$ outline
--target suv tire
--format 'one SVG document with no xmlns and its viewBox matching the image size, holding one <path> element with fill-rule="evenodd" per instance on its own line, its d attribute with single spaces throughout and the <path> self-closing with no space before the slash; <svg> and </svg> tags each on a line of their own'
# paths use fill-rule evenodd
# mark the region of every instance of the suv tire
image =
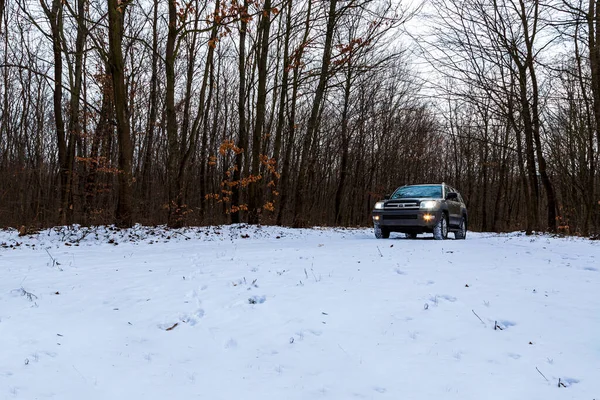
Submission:
<svg viewBox="0 0 600 400">
<path fill-rule="evenodd" d="M 374 227 L 375 237 L 378 239 L 385 239 L 389 238 L 390 234 L 390 231 L 387 229 L 382 227 L 378 224 L 377 223 Z"/>
<path fill-rule="evenodd" d="M 405 233 L 405 238 L 410 239 L 415 239 L 417 238 L 417 234 L 415 233 Z"/>
<path fill-rule="evenodd" d="M 438 222 L 435 226 L 433 230 L 434 239 L 437 240 L 443 240 L 447 239 L 448 233 L 448 223 L 446 214 L 442 213 L 440 220 Z"/>
<path fill-rule="evenodd" d="M 455 239 L 458 239 L 462 240 L 466 239 L 467 227 L 467 223 L 465 217 L 463 217 L 460 224 L 459 229 L 459 230 L 454 232 Z"/>
</svg>

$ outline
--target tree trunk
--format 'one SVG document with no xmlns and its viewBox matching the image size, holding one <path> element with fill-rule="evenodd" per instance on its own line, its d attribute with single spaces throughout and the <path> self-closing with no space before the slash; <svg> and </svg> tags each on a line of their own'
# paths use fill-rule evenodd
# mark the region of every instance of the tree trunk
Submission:
<svg viewBox="0 0 600 400">
<path fill-rule="evenodd" d="M 148 118 L 146 128 L 146 134 L 145 151 L 143 157 L 141 190 L 143 198 L 148 199 L 152 194 L 151 170 L 153 149 L 154 145 L 154 138 L 157 116 L 157 106 L 158 68 L 159 55 L 158 50 L 158 12 L 159 0 L 154 0 L 153 9 L 152 32 L 152 56 L 150 88 L 149 109 Z"/>
<path fill-rule="evenodd" d="M 294 67 L 293 72 L 291 102 L 289 105 L 288 130 L 284 161 L 281 171 L 281 182 L 280 186 L 281 190 L 280 204 L 276 220 L 276 225 L 282 225 L 285 209 L 289 198 L 288 193 L 292 191 L 292 187 L 289 183 L 290 179 L 292 160 L 292 150 L 294 146 L 296 126 L 296 105 L 298 96 L 302 59 L 305 47 L 308 43 L 310 28 L 312 6 L 313 2 L 308 2 L 307 13 L 305 21 L 304 32 L 302 40 L 293 58 L 293 63 Z M 291 15 L 290 15 L 287 22 L 288 29 L 291 29 Z M 291 14 L 291 7 L 288 11 Z"/>
<path fill-rule="evenodd" d="M 326 31 L 324 51 L 323 50 L 321 69 L 319 77 L 319 81 L 313 102 L 305 136 L 303 143 L 297 185 L 295 193 L 294 220 L 293 227 L 301 227 L 305 225 L 304 204 L 306 195 L 305 188 L 308 179 L 309 161 L 310 156 L 309 152 L 313 141 L 313 137 L 316 133 L 319 114 L 323 99 L 329 75 L 329 67 L 331 60 L 332 47 L 333 37 L 336 25 L 337 15 L 336 10 L 337 4 L 337 0 L 330 0 L 330 4 Z"/>
<path fill-rule="evenodd" d="M 349 148 L 348 116 L 352 78 L 352 67 L 349 63 L 344 90 L 344 102 L 342 114 L 341 133 L 341 150 L 342 152 L 340 164 L 340 175 L 335 197 L 334 208 L 334 218 L 336 225 L 340 225 L 342 220 L 341 215 L 341 211 L 342 197 L 347 175 Z"/>
<path fill-rule="evenodd" d="M 556 212 L 557 208 L 556 203 L 556 199 L 554 189 L 547 172 L 547 167 L 545 158 L 543 154 L 540 136 L 540 126 L 538 105 L 539 103 L 539 92 L 537 83 L 537 79 L 533 64 L 533 59 L 529 63 L 530 76 L 532 83 L 532 109 L 533 119 L 532 123 L 533 129 L 532 133 L 534 140 L 538 166 L 540 177 L 546 193 L 547 207 L 547 227 L 550 232 L 556 232 Z"/>
<path fill-rule="evenodd" d="M 132 182 L 132 169 L 133 149 L 131 141 L 130 130 L 127 108 L 127 91 L 125 85 L 125 79 L 122 49 L 123 25 L 126 3 L 121 3 L 117 0 L 108 0 L 109 44 L 109 67 L 112 79 L 113 93 L 113 100 L 115 111 L 119 152 L 118 199 L 116 218 L 117 225 L 121 227 L 130 227 L 133 221 L 132 210 L 133 203 Z"/>
<path fill-rule="evenodd" d="M 245 78 L 246 72 L 246 54 L 245 50 L 248 19 L 248 0 L 244 0 L 243 7 L 240 14 L 239 53 L 238 67 L 239 75 L 238 108 L 239 119 L 237 147 L 241 150 L 235 157 L 235 165 L 233 175 L 232 200 L 231 223 L 239 223 L 241 220 L 240 210 L 241 202 L 241 180 L 244 157 L 244 153 L 247 153 L 247 148 L 248 140 L 247 136 L 245 106 L 246 94 L 245 90 L 246 82 Z"/>
<path fill-rule="evenodd" d="M 43 0 L 41 4 L 47 17 L 48 17 L 51 30 L 52 46 L 54 66 L 54 84 L 53 101 L 55 125 L 57 141 L 60 184 L 60 196 L 59 223 L 63 225 L 70 223 L 68 215 L 68 200 L 70 196 L 69 190 L 70 170 L 68 166 L 68 152 L 62 108 L 63 86 L 63 68 L 61 34 L 63 19 L 62 2 L 59 0 L 53 0 L 50 9 Z"/>
<path fill-rule="evenodd" d="M 252 141 L 252 178 L 249 186 L 248 221 L 249 224 L 259 224 L 262 210 L 262 189 L 260 174 L 260 167 L 261 149 L 260 145 L 265 125 L 266 105 L 267 90 L 266 86 L 268 70 L 267 71 L 268 50 L 271 21 L 271 0 L 265 0 L 262 14 L 260 30 L 261 37 L 260 41 L 258 65 L 258 83 L 255 124 Z"/>
<path fill-rule="evenodd" d="M 175 46 L 178 33 L 177 24 L 177 5 L 176 0 L 168 0 L 168 33 L 167 37 L 165 58 L 166 86 L 166 97 L 165 101 L 166 113 L 167 147 L 167 159 L 168 201 L 168 225 L 174 227 L 179 227 L 182 223 L 181 209 L 178 205 L 180 201 L 181 192 L 180 191 L 181 185 L 178 181 L 178 172 L 179 150 L 178 131 L 175 104 L 175 61 L 176 57 Z"/>
<path fill-rule="evenodd" d="M 278 167 L 282 164 L 280 158 L 283 136 L 283 131 L 285 124 L 285 111 L 288 95 L 289 75 L 290 67 L 289 46 L 291 29 L 292 1 L 289 1 L 286 13 L 286 19 L 284 43 L 281 88 L 279 107 L 277 115 L 277 121 L 274 144 L 273 147 L 273 158 L 277 164 L 275 165 Z M 279 189 L 279 177 L 274 177 L 275 188 Z"/>
<path fill-rule="evenodd" d="M 525 150 L 529 188 L 529 192 L 531 195 L 531 203 L 529 208 L 533 222 L 532 230 L 539 230 L 539 187 L 535 159 L 535 147 L 533 137 L 533 124 L 531 110 L 528 98 L 527 87 L 527 79 L 525 67 L 519 66 L 518 76 L 520 111 L 523 124 L 523 131 L 525 135 Z"/>
<path fill-rule="evenodd" d="M 66 222 L 70 224 L 73 220 L 74 204 L 73 198 L 75 150 L 76 144 L 81 137 L 82 131 L 82 126 L 80 122 L 80 97 L 82 89 L 84 47 L 86 38 L 85 19 L 85 4 L 83 0 L 77 0 L 77 17 L 78 21 L 75 48 L 75 60 L 74 83 L 71 89 L 70 110 L 70 114 L 67 137 L 68 139 L 66 165 L 66 203 L 62 206 L 66 211 Z"/>
</svg>

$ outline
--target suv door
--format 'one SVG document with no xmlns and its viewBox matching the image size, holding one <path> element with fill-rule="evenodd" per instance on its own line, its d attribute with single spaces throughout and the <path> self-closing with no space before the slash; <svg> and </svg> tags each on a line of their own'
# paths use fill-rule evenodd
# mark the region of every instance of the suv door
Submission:
<svg viewBox="0 0 600 400">
<path fill-rule="evenodd" d="M 458 219 L 458 224 L 460 224 L 463 218 L 463 216 L 466 216 L 467 212 L 466 208 L 466 204 L 459 192 L 458 194 L 458 198 L 460 205 L 460 209 Z"/>
<path fill-rule="evenodd" d="M 454 227 L 459 225 L 462 217 L 461 212 L 462 212 L 461 208 L 461 203 L 458 192 L 452 187 L 447 187 L 447 191 L 446 196 L 450 193 L 455 193 L 456 197 L 453 199 L 447 199 L 446 202 L 448 207 L 449 219 L 449 224 Z"/>
</svg>

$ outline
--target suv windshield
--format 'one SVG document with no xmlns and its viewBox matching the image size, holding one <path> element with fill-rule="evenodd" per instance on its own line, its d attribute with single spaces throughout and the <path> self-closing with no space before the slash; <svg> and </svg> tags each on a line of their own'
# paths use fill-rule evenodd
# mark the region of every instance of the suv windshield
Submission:
<svg viewBox="0 0 600 400">
<path fill-rule="evenodd" d="M 391 197 L 391 199 L 414 198 L 442 198 L 442 189 L 441 185 L 425 185 L 421 186 L 407 186 L 399 188 L 394 193 Z"/>
</svg>

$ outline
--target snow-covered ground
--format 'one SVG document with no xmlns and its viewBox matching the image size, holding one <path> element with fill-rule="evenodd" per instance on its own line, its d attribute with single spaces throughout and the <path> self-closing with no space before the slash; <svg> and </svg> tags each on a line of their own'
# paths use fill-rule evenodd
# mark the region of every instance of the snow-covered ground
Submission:
<svg viewBox="0 0 600 400">
<path fill-rule="evenodd" d="M 257 228 L 229 226 L 171 231 L 159 228 L 51 230 L 20 238 L 15 231 L 0 231 L 0 399 L 187 399 L 503 399 L 600 399 L 600 242 L 578 239 L 468 233 L 467 241 L 435 241 L 430 238 L 375 240 L 371 230 Z"/>
</svg>

